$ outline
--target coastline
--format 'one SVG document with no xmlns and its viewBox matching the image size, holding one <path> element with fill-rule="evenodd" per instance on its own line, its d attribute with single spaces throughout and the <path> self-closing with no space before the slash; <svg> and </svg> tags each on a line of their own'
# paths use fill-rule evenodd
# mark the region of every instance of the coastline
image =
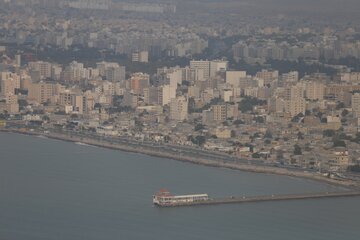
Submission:
<svg viewBox="0 0 360 240">
<path fill-rule="evenodd" d="M 351 180 L 338 180 L 322 176 L 321 174 L 301 171 L 295 171 L 284 168 L 281 168 L 269 166 L 259 166 L 247 164 L 223 162 L 204 158 L 205 157 L 199 158 L 181 155 L 177 155 L 165 152 L 158 151 L 157 149 L 146 149 L 141 146 L 135 147 L 129 145 L 114 143 L 107 141 L 100 141 L 95 139 L 59 133 L 50 132 L 48 133 L 33 132 L 24 130 L 6 129 L 0 129 L 0 133 L 6 133 L 19 134 L 31 136 L 42 136 L 51 139 L 75 143 L 79 143 L 108 149 L 134 153 L 138 153 L 150 156 L 169 159 L 210 167 L 223 168 L 241 171 L 257 173 L 278 175 L 301 178 L 325 183 L 336 186 L 343 187 L 349 189 L 359 189 L 359 183 Z"/>
</svg>

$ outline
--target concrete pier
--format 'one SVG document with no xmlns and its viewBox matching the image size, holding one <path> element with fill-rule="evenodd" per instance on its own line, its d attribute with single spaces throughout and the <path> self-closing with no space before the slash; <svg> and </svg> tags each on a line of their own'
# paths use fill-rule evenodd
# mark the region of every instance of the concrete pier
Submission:
<svg viewBox="0 0 360 240">
<path fill-rule="evenodd" d="M 300 200 L 319 199 L 332 198 L 355 197 L 360 197 L 360 191 L 349 191 L 347 192 L 337 192 L 315 193 L 305 194 L 283 195 L 260 196 L 252 197 L 230 197 L 215 199 L 211 199 L 207 201 L 200 202 L 184 203 L 175 204 L 167 207 L 193 206 L 206 205 L 234 204 L 247 203 L 258 202 L 281 201 Z"/>
</svg>

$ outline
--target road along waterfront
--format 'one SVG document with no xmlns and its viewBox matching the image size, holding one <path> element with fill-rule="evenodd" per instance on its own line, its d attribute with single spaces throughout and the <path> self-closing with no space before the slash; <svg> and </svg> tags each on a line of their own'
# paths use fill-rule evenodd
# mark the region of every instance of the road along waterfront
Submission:
<svg viewBox="0 0 360 240">
<path fill-rule="evenodd" d="M 38 135 L 54 139 L 72 142 L 76 142 L 115 150 L 145 154 L 151 156 L 173 159 L 179 161 L 188 162 L 205 166 L 226 168 L 250 172 L 260 173 L 281 175 L 304 178 L 325 182 L 331 184 L 345 187 L 349 189 L 359 189 L 360 185 L 359 182 L 347 179 L 334 179 L 326 177 L 316 172 L 305 171 L 302 169 L 298 169 L 274 167 L 260 163 L 249 164 L 249 162 L 239 159 L 232 158 L 224 154 L 218 154 L 203 150 L 183 146 L 165 145 L 131 140 L 127 138 L 118 138 L 101 136 L 96 134 L 85 134 L 77 132 L 51 131 L 32 131 L 25 129 L 0 129 L 0 131 L 37 136 Z"/>
</svg>

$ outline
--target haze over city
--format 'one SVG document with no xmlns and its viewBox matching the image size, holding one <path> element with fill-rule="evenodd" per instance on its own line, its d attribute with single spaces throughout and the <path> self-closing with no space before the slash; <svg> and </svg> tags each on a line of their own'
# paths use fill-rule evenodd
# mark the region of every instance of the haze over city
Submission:
<svg viewBox="0 0 360 240">
<path fill-rule="evenodd" d="M 0 0 L 0 239 L 30 240 L 35 239 L 176 239 L 284 239 L 359 240 L 360 151 L 360 2 L 353 0 L 196 0 Z"/>
</svg>

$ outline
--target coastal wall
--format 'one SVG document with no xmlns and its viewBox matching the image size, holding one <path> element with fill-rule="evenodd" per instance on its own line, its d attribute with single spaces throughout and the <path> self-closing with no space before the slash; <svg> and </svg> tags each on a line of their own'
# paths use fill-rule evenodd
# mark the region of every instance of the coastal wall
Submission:
<svg viewBox="0 0 360 240">
<path fill-rule="evenodd" d="M 66 134 L 50 132 L 46 133 L 33 132 L 25 130 L 4 129 L 0 129 L 0 132 L 5 132 L 23 134 L 35 136 L 44 136 L 53 139 L 72 142 L 78 142 L 99 147 L 129 152 L 140 153 L 152 156 L 177 160 L 178 161 L 187 162 L 200 165 L 212 167 L 218 167 L 257 173 L 272 174 L 281 175 L 304 178 L 328 183 L 329 184 L 341 186 L 349 188 L 358 188 L 360 187 L 359 183 L 349 180 L 340 180 L 329 178 L 317 173 L 301 171 L 293 171 L 288 169 L 268 166 L 259 166 L 247 164 L 218 161 L 201 157 L 194 157 L 177 154 L 169 153 L 165 151 L 159 151 L 159 149 L 152 149 L 147 146 L 143 148 L 140 142 L 136 147 L 129 145 L 116 143 L 105 140 L 100 141 L 92 138 L 76 136 L 75 134 Z"/>
</svg>

